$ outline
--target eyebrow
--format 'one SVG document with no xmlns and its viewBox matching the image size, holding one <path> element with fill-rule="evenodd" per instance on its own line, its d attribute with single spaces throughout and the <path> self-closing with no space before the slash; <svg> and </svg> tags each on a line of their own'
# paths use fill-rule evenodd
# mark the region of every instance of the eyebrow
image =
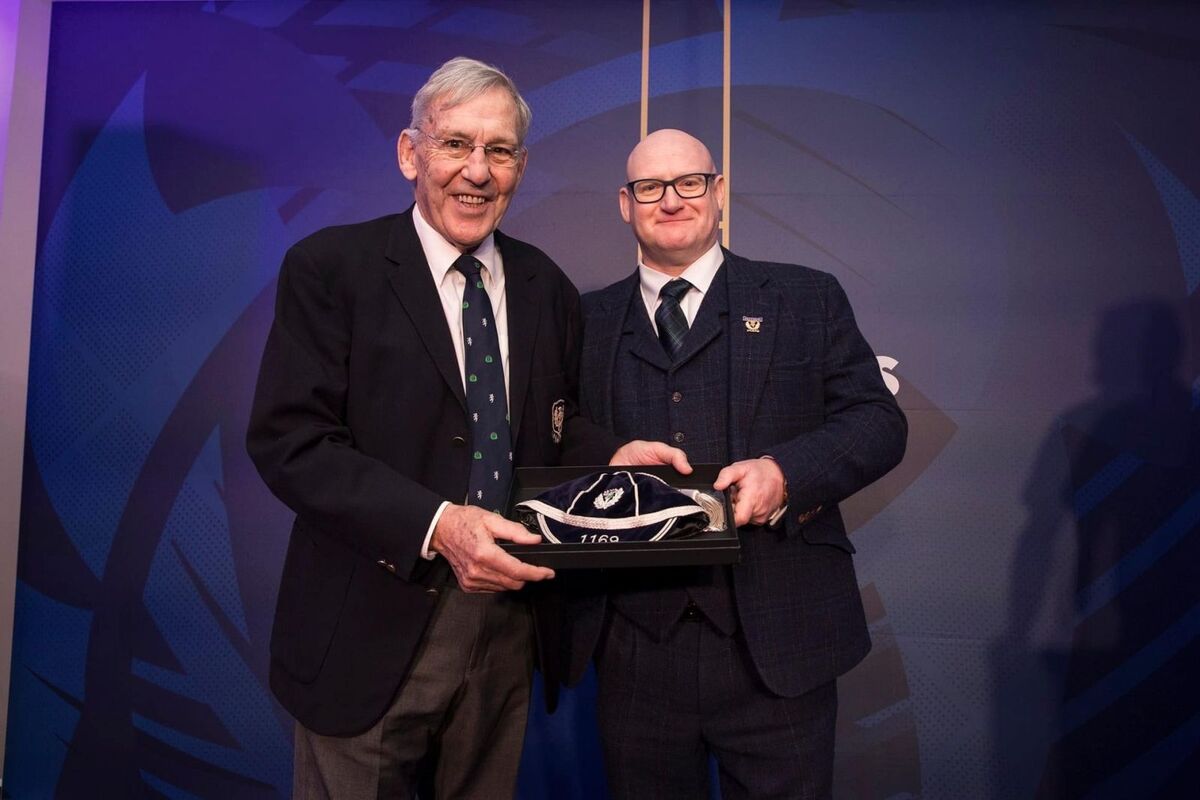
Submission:
<svg viewBox="0 0 1200 800">
<path fill-rule="evenodd" d="M 473 137 L 461 131 L 451 131 L 447 132 L 442 132 L 437 134 L 437 138 L 444 139 L 461 139 L 470 142 L 474 141 Z M 516 147 L 515 137 L 510 138 L 505 136 L 485 142 L 483 144 L 492 145 L 502 144 L 508 146 Z"/>
<path fill-rule="evenodd" d="M 671 181 L 677 180 L 686 176 L 703 175 L 717 175 L 721 174 L 712 170 L 695 170 L 693 171 L 680 173 L 670 178 L 646 177 L 629 179 L 627 183 L 637 183 L 643 181 L 656 181 L 665 183 Z"/>
</svg>

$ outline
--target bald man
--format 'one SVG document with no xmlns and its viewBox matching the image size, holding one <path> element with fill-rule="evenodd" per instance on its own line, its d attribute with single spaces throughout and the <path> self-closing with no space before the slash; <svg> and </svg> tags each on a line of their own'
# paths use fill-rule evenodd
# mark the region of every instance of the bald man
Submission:
<svg viewBox="0 0 1200 800">
<path fill-rule="evenodd" d="M 727 187 L 704 144 L 681 130 L 659 130 L 635 147 L 627 160 L 627 183 L 619 189 L 620 213 L 641 246 L 642 260 L 632 275 L 584 298 L 585 325 L 581 396 L 582 412 L 622 439 L 665 440 L 683 449 L 691 463 L 725 463 L 714 487 L 731 491 L 742 544 L 742 561 L 735 566 L 609 571 L 571 601 L 568 682 L 578 681 L 594 655 L 599 679 L 599 718 L 610 789 L 617 798 L 707 798 L 709 754 L 716 758 L 723 798 L 822 798 L 831 794 L 837 677 L 864 658 L 870 643 L 839 502 L 889 471 L 904 455 L 907 421 L 882 380 L 874 353 L 858 330 L 846 296 L 834 276 L 801 266 L 747 260 L 719 247 L 717 233 Z"/>
</svg>

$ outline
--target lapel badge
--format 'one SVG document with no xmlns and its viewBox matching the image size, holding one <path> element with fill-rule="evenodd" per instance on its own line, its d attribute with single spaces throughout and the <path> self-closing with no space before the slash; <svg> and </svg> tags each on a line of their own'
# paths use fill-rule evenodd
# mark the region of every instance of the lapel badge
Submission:
<svg viewBox="0 0 1200 800">
<path fill-rule="evenodd" d="M 755 317 L 743 316 L 742 319 L 745 325 L 745 329 L 747 333 L 757 334 L 761 332 L 763 317 Z"/>
<path fill-rule="evenodd" d="M 553 403 L 551 411 L 551 430 L 552 440 L 554 444 L 560 444 L 562 440 L 563 430 L 565 415 L 565 399 L 559 399 Z"/>
</svg>

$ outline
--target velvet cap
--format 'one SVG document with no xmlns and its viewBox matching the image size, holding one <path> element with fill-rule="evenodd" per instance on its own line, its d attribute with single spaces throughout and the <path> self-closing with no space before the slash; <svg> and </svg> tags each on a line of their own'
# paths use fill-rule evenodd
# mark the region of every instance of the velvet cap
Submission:
<svg viewBox="0 0 1200 800">
<path fill-rule="evenodd" d="M 553 487 L 534 498 L 515 504 L 516 519 L 550 543 L 574 543 L 652 541 L 690 536 L 716 524 L 709 507 L 715 507 L 721 518 L 719 527 L 725 526 L 719 501 L 704 495 L 705 504 L 701 506 L 700 492 L 677 490 L 656 475 L 626 470 L 615 470 L 591 474 Z"/>
</svg>

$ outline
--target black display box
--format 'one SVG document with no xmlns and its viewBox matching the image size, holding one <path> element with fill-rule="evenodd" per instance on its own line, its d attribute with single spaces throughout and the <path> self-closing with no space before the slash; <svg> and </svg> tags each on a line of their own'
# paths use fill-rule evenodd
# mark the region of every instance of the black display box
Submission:
<svg viewBox="0 0 1200 800">
<path fill-rule="evenodd" d="M 684 476 L 668 466 L 647 466 L 627 467 L 633 471 L 655 474 L 677 488 L 701 489 L 722 497 L 728 528 L 722 531 L 707 531 L 688 538 L 650 542 L 638 542 L 519 545 L 507 542 L 498 542 L 503 549 L 524 562 L 559 569 L 651 567 L 726 564 L 737 563 L 740 559 L 740 543 L 733 522 L 733 510 L 727 493 L 713 491 L 712 485 L 722 467 L 714 464 L 693 465 L 693 474 Z M 581 467 L 518 468 L 515 472 L 510 506 L 535 497 L 553 486 L 593 473 L 626 468 L 598 467 Z"/>
</svg>

